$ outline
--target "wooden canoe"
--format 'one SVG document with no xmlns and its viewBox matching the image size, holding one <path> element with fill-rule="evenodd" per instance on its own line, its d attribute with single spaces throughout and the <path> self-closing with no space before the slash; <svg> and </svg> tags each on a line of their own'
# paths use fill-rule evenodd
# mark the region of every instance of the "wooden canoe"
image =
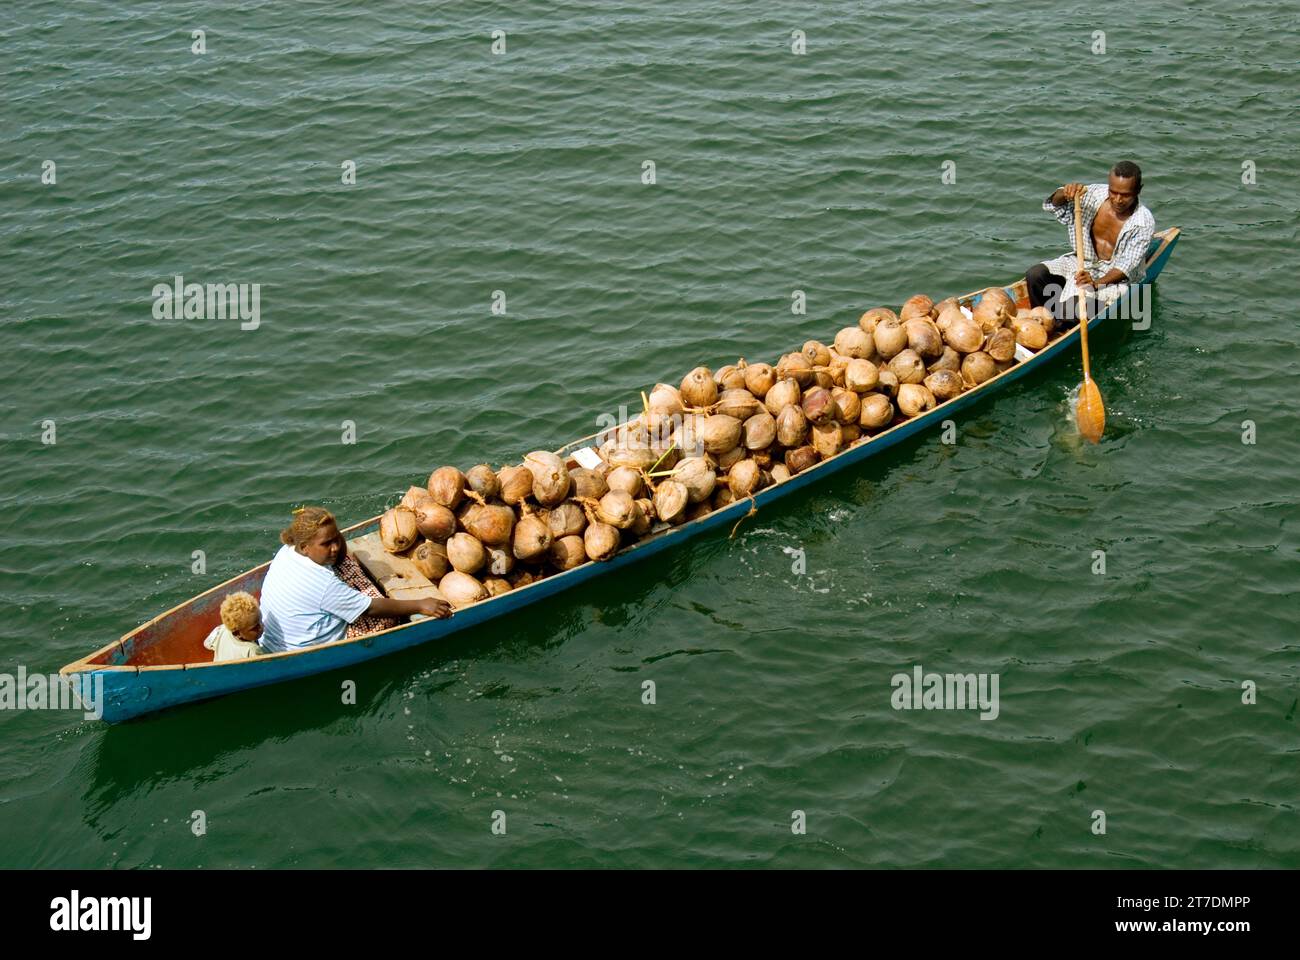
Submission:
<svg viewBox="0 0 1300 960">
<path fill-rule="evenodd" d="M 591 562 L 461 609 L 449 620 L 419 619 L 381 632 L 304 649 L 215 664 L 202 642 L 219 620 L 220 601 L 232 591 L 245 590 L 258 596 L 269 561 L 169 610 L 87 656 L 62 668 L 61 675 L 76 683 L 103 681 L 102 719 L 114 723 L 165 708 L 344 667 L 465 630 L 710 531 L 730 528 L 752 508 L 744 499 L 689 523 L 652 532 L 603 563 Z M 943 420 L 1019 378 L 1064 356 L 1077 356 L 1078 324 L 1062 331 L 1041 350 L 981 384 L 913 419 L 904 420 L 789 478 L 754 494 L 754 505 L 761 507 L 855 464 Z M 367 568 L 392 596 L 437 595 L 433 587 L 406 579 L 407 569 L 382 569 L 383 553 L 372 549 L 379 520 L 378 515 L 343 530 L 355 555 L 372 548 Z M 1179 237 L 1176 226 L 1155 234 L 1148 253 L 1146 285 L 1156 280 Z M 1121 298 L 1089 322 L 1090 331 L 1121 312 Z M 1006 288 L 1020 307 L 1029 306 L 1023 279 Z M 571 443 L 557 452 L 566 457 L 590 443 L 595 435 Z M 957 299 L 967 305 L 979 301 L 977 292 Z"/>
</svg>

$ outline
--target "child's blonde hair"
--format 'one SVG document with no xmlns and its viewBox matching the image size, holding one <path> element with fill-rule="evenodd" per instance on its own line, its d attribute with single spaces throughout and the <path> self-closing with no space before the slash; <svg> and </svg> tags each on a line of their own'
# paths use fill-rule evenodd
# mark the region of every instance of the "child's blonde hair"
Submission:
<svg viewBox="0 0 1300 960">
<path fill-rule="evenodd" d="M 247 592 L 236 592 L 225 597 L 220 608 L 221 619 L 226 628 L 233 632 L 256 626 L 260 621 L 260 608 L 257 600 Z"/>
</svg>

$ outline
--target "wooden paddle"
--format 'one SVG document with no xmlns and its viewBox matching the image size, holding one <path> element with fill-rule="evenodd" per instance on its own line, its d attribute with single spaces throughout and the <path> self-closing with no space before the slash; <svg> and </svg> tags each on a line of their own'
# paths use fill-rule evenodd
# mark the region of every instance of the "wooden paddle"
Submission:
<svg viewBox="0 0 1300 960">
<path fill-rule="evenodd" d="M 1100 442 L 1105 424 L 1105 409 L 1099 389 L 1090 374 L 1090 360 L 1088 346 L 1088 320 L 1086 310 L 1086 297 L 1082 287 L 1077 287 L 1077 310 L 1080 321 L 1080 340 L 1082 353 L 1083 381 L 1080 388 L 1076 413 L 1077 424 L 1080 434 L 1093 443 Z M 1074 219 L 1077 268 L 1083 270 L 1084 256 L 1083 231 L 1081 209 L 1081 193 L 1075 196 Z"/>
</svg>

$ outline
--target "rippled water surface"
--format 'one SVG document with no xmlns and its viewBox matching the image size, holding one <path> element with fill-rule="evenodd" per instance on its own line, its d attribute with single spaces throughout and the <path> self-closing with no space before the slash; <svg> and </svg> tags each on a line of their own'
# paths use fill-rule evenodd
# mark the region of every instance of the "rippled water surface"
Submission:
<svg viewBox="0 0 1300 960">
<path fill-rule="evenodd" d="M 960 414 L 955 446 L 929 432 L 747 521 L 476 631 L 351 669 L 359 703 L 340 705 L 340 673 L 255 691 L 109 728 L 68 713 L 1 713 L 0 866 L 339 866 L 1300 866 L 1297 814 L 1297 465 L 1295 313 L 1297 23 L 1287 7 L 1263 3 L 1056 4 L 1050 11 L 996 3 L 657 4 L 11 3 L 1 24 L 0 283 L 2 670 L 50 671 L 272 554 L 291 505 L 320 501 L 349 522 L 373 515 L 439 463 L 495 464 L 593 432 L 596 417 L 699 364 L 771 359 L 813 337 L 828 340 L 865 307 L 969 291 L 1065 250 L 1064 230 L 1038 208 L 1047 191 L 1131 155 L 1143 165 L 1156 222 L 1185 232 L 1157 290 L 1150 331 L 1112 330 L 1093 347 L 1110 420 L 1103 444 L 1081 446 L 1068 413 L 1081 370 L 1074 355 Z M 924 669 L 1000 674 L 1000 715 L 890 709 L 891 675 Z M 193 281 L 261 283 L 261 322 L 153 319 L 151 288 L 180 274 Z M 791 314 L 791 291 L 806 291 L 808 314 Z M 506 837 L 489 832 L 495 809 L 508 815 Z M 188 829 L 193 810 L 208 816 L 202 839 Z M 494 29 L 506 30 L 506 54 L 489 52 Z M 190 52 L 194 28 L 206 30 L 206 54 Z"/>
</svg>

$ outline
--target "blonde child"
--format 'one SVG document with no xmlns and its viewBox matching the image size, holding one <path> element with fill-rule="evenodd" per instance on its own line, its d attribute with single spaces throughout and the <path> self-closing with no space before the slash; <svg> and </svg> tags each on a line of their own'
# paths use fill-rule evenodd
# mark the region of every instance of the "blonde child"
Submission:
<svg viewBox="0 0 1300 960">
<path fill-rule="evenodd" d="M 220 612 L 222 623 L 211 631 L 204 641 L 204 646 L 214 652 L 213 662 L 243 659 L 258 655 L 262 651 L 257 641 L 263 631 L 260 608 L 256 598 L 245 592 L 236 592 L 225 597 L 221 605 Z"/>
</svg>

